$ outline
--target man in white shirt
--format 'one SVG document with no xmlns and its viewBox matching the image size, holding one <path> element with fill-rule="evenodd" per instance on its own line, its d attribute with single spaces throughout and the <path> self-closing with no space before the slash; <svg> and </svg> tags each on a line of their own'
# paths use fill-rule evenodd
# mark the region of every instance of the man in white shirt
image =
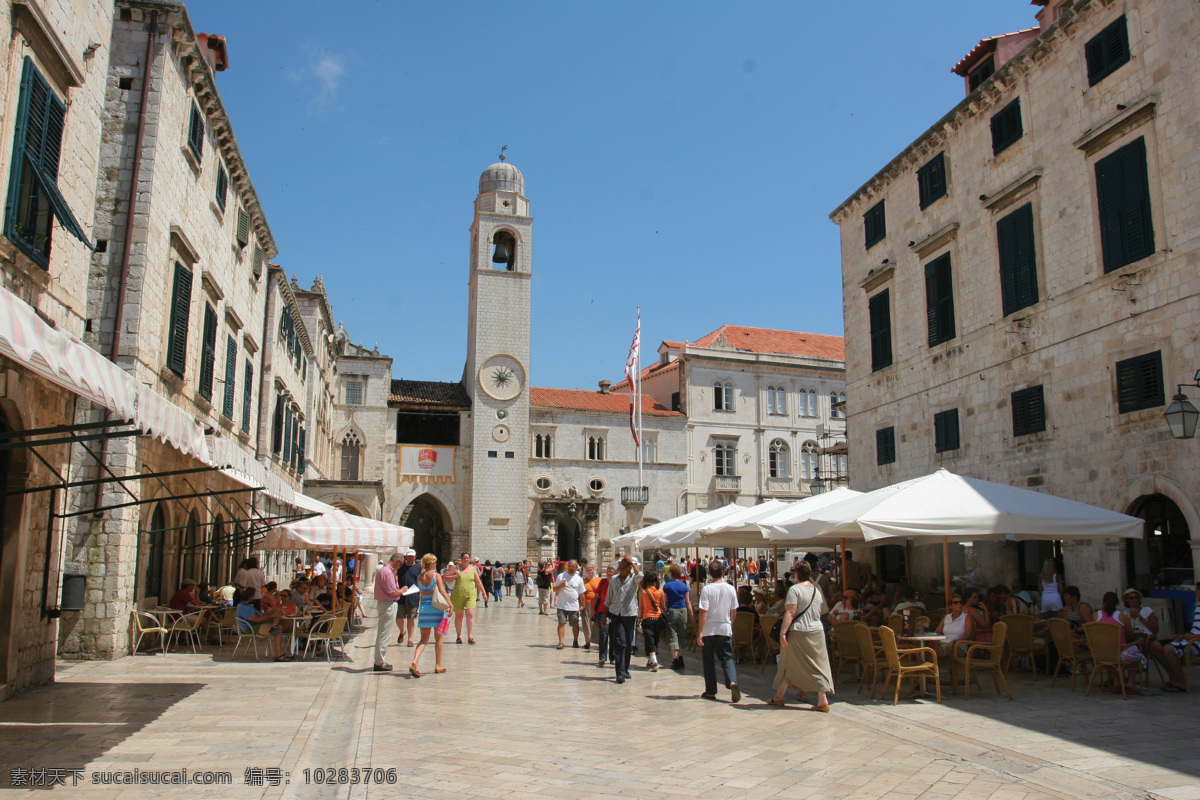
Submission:
<svg viewBox="0 0 1200 800">
<path fill-rule="evenodd" d="M 573 636 L 573 647 L 579 648 L 578 640 L 580 623 L 580 599 L 586 592 L 586 586 L 582 578 L 578 573 L 578 563 L 573 560 L 567 563 L 565 572 L 560 574 L 553 586 L 557 596 L 556 601 L 558 624 L 558 650 L 565 649 L 564 638 L 567 625 L 571 625 Z"/>
<path fill-rule="evenodd" d="M 732 626 L 737 614 L 738 601 L 735 589 L 723 580 L 724 569 L 720 561 L 713 561 L 709 567 L 710 583 L 701 591 L 699 602 L 699 641 L 703 648 L 702 659 L 706 691 L 701 696 L 706 699 L 716 700 L 717 686 L 715 660 L 720 659 L 727 688 L 731 690 L 732 703 L 741 699 L 732 647 Z"/>
<path fill-rule="evenodd" d="M 319 557 L 314 560 L 312 567 L 312 573 L 314 580 L 318 577 L 322 576 L 326 574 L 326 567 Z"/>
</svg>

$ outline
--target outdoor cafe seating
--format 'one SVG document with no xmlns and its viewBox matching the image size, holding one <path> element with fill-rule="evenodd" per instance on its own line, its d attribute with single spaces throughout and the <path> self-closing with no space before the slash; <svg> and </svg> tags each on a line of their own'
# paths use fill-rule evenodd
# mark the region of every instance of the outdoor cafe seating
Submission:
<svg viewBox="0 0 1200 800">
<path fill-rule="evenodd" d="M 991 673 L 997 695 L 1002 684 L 1009 699 L 1013 700 L 1006 678 L 1007 667 L 1002 665 L 1008 633 L 1008 624 L 1001 620 L 993 625 L 991 643 L 973 642 L 965 642 L 966 648 L 962 652 L 958 647 L 950 657 L 950 665 L 952 693 L 956 693 L 958 673 L 964 674 L 964 698 L 969 699 L 972 680 L 978 685 L 978 674 L 983 673 Z"/>
</svg>

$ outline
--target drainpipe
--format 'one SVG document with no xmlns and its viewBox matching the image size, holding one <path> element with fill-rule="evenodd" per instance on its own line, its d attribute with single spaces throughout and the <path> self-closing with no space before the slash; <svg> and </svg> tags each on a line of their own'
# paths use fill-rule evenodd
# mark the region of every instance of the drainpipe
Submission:
<svg viewBox="0 0 1200 800">
<path fill-rule="evenodd" d="M 129 275 L 135 215 L 146 121 L 146 110 L 152 74 L 153 47 L 157 34 L 158 12 L 152 10 L 144 64 L 143 84 L 141 90 L 131 178 L 128 213 L 124 234 L 121 267 L 116 293 L 116 305 L 112 346 L 108 357 L 113 363 L 117 363 L 120 347 L 125 305 L 125 292 Z M 104 490 L 102 485 L 97 487 L 94 502 L 94 513 L 98 518 Z M 108 440 L 101 441 L 99 459 L 101 467 L 107 464 Z M 106 411 L 105 420 L 112 415 Z"/>
</svg>

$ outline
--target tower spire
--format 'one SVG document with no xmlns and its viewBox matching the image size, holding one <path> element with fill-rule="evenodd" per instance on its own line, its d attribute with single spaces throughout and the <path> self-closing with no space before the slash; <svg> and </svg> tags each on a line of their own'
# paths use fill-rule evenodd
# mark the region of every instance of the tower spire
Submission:
<svg viewBox="0 0 1200 800">
<path fill-rule="evenodd" d="M 505 151 L 509 148 L 505 144 L 501 149 L 499 157 L 499 161 L 503 162 L 506 160 Z"/>
</svg>

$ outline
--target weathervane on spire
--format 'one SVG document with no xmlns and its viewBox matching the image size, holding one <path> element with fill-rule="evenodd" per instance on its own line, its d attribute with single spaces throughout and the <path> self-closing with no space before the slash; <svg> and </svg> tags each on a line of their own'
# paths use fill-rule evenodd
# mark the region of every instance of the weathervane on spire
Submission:
<svg viewBox="0 0 1200 800">
<path fill-rule="evenodd" d="M 503 162 L 507 159 L 504 153 L 508 148 L 507 145 L 503 145 L 498 159 Z"/>
</svg>

